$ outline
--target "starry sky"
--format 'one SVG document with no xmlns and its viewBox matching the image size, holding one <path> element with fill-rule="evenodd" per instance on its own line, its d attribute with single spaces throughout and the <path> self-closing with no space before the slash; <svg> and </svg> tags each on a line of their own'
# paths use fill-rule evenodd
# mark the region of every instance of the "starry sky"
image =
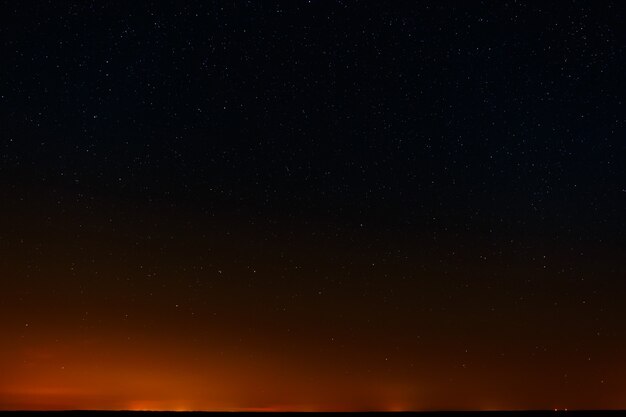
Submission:
<svg viewBox="0 0 626 417">
<path fill-rule="evenodd" d="M 461 410 L 563 408 L 626 408 L 626 244 L 625 13 L 619 2 L 435 1 L 162 1 L 6 2 L 0 10 L 0 409 L 305 410 Z"/>
</svg>

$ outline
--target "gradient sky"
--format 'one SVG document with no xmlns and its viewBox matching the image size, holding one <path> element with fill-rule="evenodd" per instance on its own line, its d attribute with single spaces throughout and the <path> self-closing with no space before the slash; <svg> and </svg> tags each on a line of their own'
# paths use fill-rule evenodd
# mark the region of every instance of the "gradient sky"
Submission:
<svg viewBox="0 0 626 417">
<path fill-rule="evenodd" d="M 626 408 L 626 170 L 624 13 L 617 2 L 454 2 L 240 1 L 222 2 L 18 2 L 2 5 L 0 92 L 0 409 L 313 410 L 378 410 Z"/>
</svg>

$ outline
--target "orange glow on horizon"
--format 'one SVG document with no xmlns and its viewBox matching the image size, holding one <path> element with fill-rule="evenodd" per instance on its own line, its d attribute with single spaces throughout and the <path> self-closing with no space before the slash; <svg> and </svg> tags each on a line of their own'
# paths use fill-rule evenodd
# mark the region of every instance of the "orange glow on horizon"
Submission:
<svg viewBox="0 0 626 417">
<path fill-rule="evenodd" d="M 495 385 L 488 387 L 461 381 L 459 385 L 446 385 L 441 380 L 433 379 L 431 385 L 410 377 L 401 382 L 388 378 L 380 371 L 370 381 L 357 374 L 338 377 L 320 363 L 311 363 L 310 367 L 294 364 L 295 360 L 267 353 L 265 361 L 245 360 L 246 355 L 233 352 L 187 349 L 184 355 L 166 346 L 155 347 L 154 343 L 144 339 L 132 348 L 103 339 L 95 338 L 83 343 L 61 345 L 20 347 L 15 344 L 12 354 L 20 360 L 1 363 L 4 376 L 0 382 L 0 408 L 4 410 L 65 410 L 82 409 L 105 410 L 198 411 L 420 411 L 456 409 L 483 410 L 524 409 L 514 398 L 511 381 L 502 381 L 510 390 L 494 391 Z M 533 408 L 553 408 L 552 401 Z M 574 401 L 569 409 L 577 408 Z M 618 399 L 614 408 L 619 408 Z M 502 399 L 494 402 L 499 395 Z"/>
<path fill-rule="evenodd" d="M 57 410 L 80 409 L 105 410 L 278 411 L 407 411 L 565 409 L 623 409 L 626 405 L 623 384 L 622 352 L 595 332 L 588 345 L 560 342 L 578 331 L 579 320 L 564 321 L 541 310 L 524 311 L 533 327 L 513 325 L 522 313 L 514 306 L 497 314 L 480 307 L 467 323 L 460 319 L 483 294 L 477 289 L 473 297 L 462 298 L 454 311 L 438 311 L 437 302 L 424 297 L 425 307 L 417 306 L 412 296 L 389 305 L 373 296 L 358 298 L 348 284 L 325 299 L 311 285 L 313 274 L 301 277 L 296 288 L 267 288 L 263 294 L 234 272 L 228 287 L 222 277 L 211 282 L 216 286 L 196 294 L 192 280 L 173 273 L 162 281 L 175 283 L 170 287 L 153 286 L 143 273 L 129 281 L 113 279 L 131 267 L 103 261 L 89 293 L 75 295 L 82 277 L 68 277 L 65 270 L 71 259 L 60 262 L 50 256 L 36 287 L 26 279 L 9 279 L 11 295 L 0 304 L 0 335 L 7 335 L 0 344 L 0 410 Z M 364 294 L 385 293 L 385 280 L 372 280 Z M 19 277 L 17 265 L 8 264 L 1 271 L 3 277 Z M 436 320 L 422 312 L 426 308 L 437 311 Z M 275 272 L 269 262 L 264 267 L 268 278 Z M 292 293 L 307 293 L 308 297 L 292 297 Z M 54 290 L 61 282 L 67 291 Z M 312 249 L 303 258 L 316 256 Z"/>
</svg>

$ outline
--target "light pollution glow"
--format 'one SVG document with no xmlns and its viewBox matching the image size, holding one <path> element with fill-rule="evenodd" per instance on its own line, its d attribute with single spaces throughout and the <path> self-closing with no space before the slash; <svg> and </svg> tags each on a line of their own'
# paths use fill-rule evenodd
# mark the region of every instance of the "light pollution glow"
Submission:
<svg viewBox="0 0 626 417">
<path fill-rule="evenodd" d="M 293 366 L 295 357 L 271 355 L 258 359 L 249 354 L 227 352 L 216 349 L 175 348 L 140 339 L 123 344 L 112 344 L 101 338 L 93 338 L 72 344 L 56 344 L 27 347 L 19 342 L 8 349 L 3 345 L 4 355 L 11 354 L 12 361 L 2 360 L 0 387 L 0 408 L 6 410 L 24 409 L 41 410 L 91 409 L 98 410 L 161 410 L 182 411 L 201 410 L 224 411 L 327 411 L 475 409 L 524 409 L 524 396 L 518 392 L 507 393 L 507 389 L 524 388 L 512 381 L 502 380 L 503 390 L 474 374 L 473 384 L 459 373 L 447 375 L 448 380 L 434 378 L 432 387 L 424 381 L 406 379 L 400 382 L 381 371 L 364 378 L 365 372 L 357 371 L 352 375 L 333 374 L 321 364 L 316 372 L 315 357 L 309 357 L 310 352 L 301 352 L 311 361 L 308 366 Z M 536 408 L 585 407 L 585 401 L 553 402 L 545 396 Z M 553 391 L 553 398 L 566 398 L 567 393 Z M 487 376 L 494 377 L 496 372 L 483 369 Z M 619 400 L 615 397 L 614 407 L 619 408 Z M 425 367 L 424 374 L 434 372 Z M 529 392 L 538 391 L 527 386 Z"/>
</svg>

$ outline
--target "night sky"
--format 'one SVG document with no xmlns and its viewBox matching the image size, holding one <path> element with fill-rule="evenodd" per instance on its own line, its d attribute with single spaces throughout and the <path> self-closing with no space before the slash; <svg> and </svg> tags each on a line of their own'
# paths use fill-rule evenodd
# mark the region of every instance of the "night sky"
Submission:
<svg viewBox="0 0 626 417">
<path fill-rule="evenodd" d="M 618 1 L 525 2 L 303 1 L 234 1 L 162 1 L 2 2 L 0 17 L 0 409 L 300 410 L 378 410 L 626 408 L 626 14 Z"/>
</svg>

